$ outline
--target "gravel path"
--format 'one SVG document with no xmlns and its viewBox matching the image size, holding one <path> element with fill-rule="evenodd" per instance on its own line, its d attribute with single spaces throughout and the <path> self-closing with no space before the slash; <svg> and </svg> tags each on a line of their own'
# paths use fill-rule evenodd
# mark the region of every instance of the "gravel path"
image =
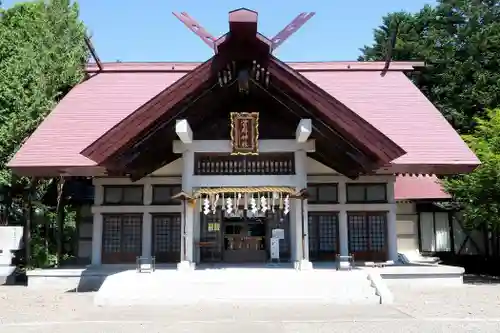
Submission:
<svg viewBox="0 0 500 333">
<path fill-rule="evenodd" d="M 455 288 L 419 290 L 409 290 L 406 288 L 391 288 L 395 297 L 396 308 L 417 318 L 469 318 L 478 319 L 493 318 L 500 319 L 500 284 L 481 284 L 479 285 L 464 285 L 463 287 Z"/>
<path fill-rule="evenodd" d="M 385 332 L 450 332 L 454 333 L 469 332 L 500 332 L 500 285 L 467 285 L 463 287 L 438 290 L 411 290 L 404 288 L 392 288 L 396 299 L 396 304 L 389 306 L 374 305 L 360 306 L 349 306 L 310 304 L 282 304 L 278 305 L 250 304 L 201 304 L 189 306 L 167 307 L 139 307 L 101 308 L 93 306 L 93 293 L 59 293 L 34 291 L 21 287 L 0 287 L 0 333 L 23 332 L 54 333 L 71 331 L 72 333 L 99 332 L 111 333 L 116 332 L 195 332 L 242 333 L 259 331 L 259 333 L 272 332 L 368 332 L 372 333 Z"/>
</svg>

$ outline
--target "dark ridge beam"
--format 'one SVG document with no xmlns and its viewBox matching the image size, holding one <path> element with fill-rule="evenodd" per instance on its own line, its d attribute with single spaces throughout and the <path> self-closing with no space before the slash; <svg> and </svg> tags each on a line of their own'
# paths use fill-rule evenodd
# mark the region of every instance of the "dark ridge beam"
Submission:
<svg viewBox="0 0 500 333">
<path fill-rule="evenodd" d="M 314 105 L 307 101 L 304 101 L 304 104 L 309 105 L 310 109 L 304 107 L 297 99 L 301 100 L 303 99 L 299 96 L 294 97 L 284 91 L 284 88 L 278 86 L 274 84 L 269 85 L 275 90 L 286 97 L 290 101 L 295 104 L 298 108 L 302 109 L 307 115 L 302 117 L 310 117 L 314 119 L 314 122 L 318 123 L 325 128 L 332 135 L 339 138 L 348 146 L 353 158 L 357 159 L 359 164 L 365 166 L 364 169 L 366 171 L 372 171 L 370 170 L 366 170 L 366 166 L 371 165 L 376 161 L 376 165 L 379 165 L 379 160 L 378 156 L 368 151 L 361 150 L 354 145 L 350 140 L 320 118 L 320 116 L 311 111 L 315 109 Z"/>
<path fill-rule="evenodd" d="M 141 106 L 134 112 L 120 122 L 91 144 L 81 151 L 82 155 L 94 161 L 98 164 L 103 164 L 108 158 L 129 145 L 142 132 L 157 122 L 159 118 L 168 114 L 168 111 L 183 101 L 194 92 L 198 90 L 212 78 L 212 58 L 207 61 L 166 88 L 150 100 Z"/>
<path fill-rule="evenodd" d="M 299 118 L 313 117 L 314 120 L 313 125 L 315 133 L 321 135 L 327 142 L 331 141 L 331 135 L 338 139 L 337 140 L 342 142 L 342 146 L 347 146 L 344 150 L 345 152 L 349 151 L 353 152 L 350 157 L 354 160 L 356 164 L 360 166 L 363 172 L 371 171 L 373 170 L 366 170 L 364 167 L 370 165 L 374 162 L 369 159 L 361 152 L 354 147 L 344 138 L 338 133 L 334 131 L 316 116 L 288 95 L 282 92 L 282 90 L 275 87 L 274 88 L 288 100 L 294 104 L 296 108 L 303 112 L 298 112 L 292 107 L 256 82 L 252 82 L 282 105 L 288 109 Z M 320 127 L 317 127 L 319 123 Z"/>
<path fill-rule="evenodd" d="M 171 113 L 159 118 L 150 128 L 147 128 L 139 135 L 137 140 L 133 141 L 121 149 L 106 160 L 103 164 L 106 165 L 110 163 L 116 167 L 128 163 L 128 161 L 135 158 L 135 156 L 130 156 L 136 154 L 135 151 L 140 151 L 147 148 L 143 148 L 144 146 L 148 147 L 149 140 L 159 132 L 163 133 L 166 128 L 168 133 L 168 126 L 173 124 L 175 120 L 184 115 L 185 112 L 191 107 L 202 100 L 211 93 L 219 84 L 215 83 L 202 93 L 197 92 L 193 93 L 191 97 L 181 105 L 179 111 L 171 110 Z M 175 129 L 171 128 L 172 132 Z M 197 95 L 197 97 L 192 97 Z"/>
<path fill-rule="evenodd" d="M 173 148 L 174 134 L 170 133 L 170 135 L 162 136 L 158 136 L 149 143 L 151 148 L 146 151 L 142 151 L 133 159 L 123 165 L 122 169 L 135 176 L 131 177 L 135 179 L 138 175 L 142 176 L 139 179 L 155 171 L 178 158 L 178 154 L 173 154 Z"/>
<path fill-rule="evenodd" d="M 363 151 L 369 156 L 376 156 L 381 165 L 386 164 L 406 153 L 403 149 L 366 120 L 345 105 L 289 66 L 273 56 L 271 56 L 268 68 L 273 80 L 280 82 L 289 88 L 293 93 L 297 97 L 302 101 L 306 101 L 325 117 L 330 122 L 330 126 L 335 128 L 335 130 L 355 144 L 358 149 Z"/>
</svg>

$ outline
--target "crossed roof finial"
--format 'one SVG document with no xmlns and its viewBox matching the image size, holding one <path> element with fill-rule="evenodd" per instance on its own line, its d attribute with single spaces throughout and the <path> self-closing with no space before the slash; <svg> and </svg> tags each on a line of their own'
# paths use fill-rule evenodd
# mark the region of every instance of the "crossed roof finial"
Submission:
<svg viewBox="0 0 500 333">
<path fill-rule="evenodd" d="M 310 19 L 315 15 L 315 12 L 303 12 L 298 15 L 292 21 L 273 37 L 270 39 L 271 43 L 271 51 L 275 50 L 306 23 Z M 185 12 L 177 13 L 173 12 L 173 15 L 179 19 L 183 23 L 205 43 L 215 51 L 215 47 L 217 39 L 201 26 L 198 22 Z M 229 13 L 231 14 L 242 12 L 249 12 L 256 13 L 247 9 L 243 8 Z"/>
</svg>

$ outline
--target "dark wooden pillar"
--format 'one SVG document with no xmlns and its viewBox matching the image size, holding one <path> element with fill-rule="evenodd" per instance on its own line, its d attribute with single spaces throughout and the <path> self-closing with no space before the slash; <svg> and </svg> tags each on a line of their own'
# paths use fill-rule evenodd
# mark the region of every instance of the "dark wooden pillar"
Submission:
<svg viewBox="0 0 500 333">
<path fill-rule="evenodd" d="M 63 255 L 64 226 L 65 214 L 64 189 L 65 181 L 65 177 L 59 177 L 57 185 L 57 195 L 56 214 L 57 236 L 57 265 L 59 266 L 61 263 Z"/>
<path fill-rule="evenodd" d="M 31 268 L 31 229 L 33 218 L 33 210 L 32 203 L 33 193 L 36 186 L 36 178 L 32 178 L 30 181 L 28 186 L 25 191 L 24 196 L 26 201 L 25 204 L 25 209 L 24 216 L 25 214 L 24 222 L 23 241 L 25 249 L 25 263 L 26 269 Z"/>
<path fill-rule="evenodd" d="M 456 254 L 455 247 L 455 241 L 454 226 L 453 219 L 455 212 L 454 210 L 448 212 L 448 221 L 449 227 L 450 243 L 451 253 Z"/>
</svg>

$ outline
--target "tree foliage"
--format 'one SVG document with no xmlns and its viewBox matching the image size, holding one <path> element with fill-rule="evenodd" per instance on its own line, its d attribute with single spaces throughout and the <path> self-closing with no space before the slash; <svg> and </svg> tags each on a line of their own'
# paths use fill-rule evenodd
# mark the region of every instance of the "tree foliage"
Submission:
<svg viewBox="0 0 500 333">
<path fill-rule="evenodd" d="M 424 60 L 428 66 L 413 78 L 419 87 L 459 132 L 466 133 L 473 129 L 475 116 L 485 115 L 485 110 L 497 107 L 500 103 L 500 0 L 439 0 L 436 6 L 426 6 L 417 13 L 395 12 L 384 17 L 382 25 L 374 30 L 374 44 L 361 49 L 362 54 L 358 60 L 384 60 L 387 53 L 387 40 L 396 26 L 396 22 L 400 22 L 398 35 L 392 58 L 396 60 Z"/>
<path fill-rule="evenodd" d="M 56 224 L 53 210 L 41 204 L 42 198 L 51 181 L 39 179 L 32 183 L 26 178 L 14 177 L 6 165 L 27 137 L 28 138 L 59 100 L 74 86 L 83 79 L 83 70 L 88 58 L 88 51 L 84 39 L 86 28 L 79 18 L 78 5 L 70 0 L 40 0 L 20 3 L 8 9 L 0 9 L 0 184 L 8 186 L 13 189 L 30 189 L 36 212 L 32 227 L 32 250 L 36 266 L 50 265 L 54 257 L 54 248 L 51 244 L 54 237 L 64 237 L 63 231 Z M 9 213 L 9 223 L 25 220 L 26 190 L 11 192 L 11 200 L 6 209 Z M 74 223 L 66 222 L 62 229 L 74 229 Z M 74 214 L 67 214 L 67 218 L 71 219 Z M 14 192 L 20 196 L 13 196 Z"/>
<path fill-rule="evenodd" d="M 470 228 L 481 228 L 485 227 L 489 230 L 495 230 L 500 228 L 500 109 L 488 111 L 485 118 L 476 118 L 477 125 L 473 133 L 463 136 L 464 139 L 474 151 L 483 163 L 475 171 L 470 174 L 457 176 L 449 179 L 444 183 L 446 191 L 452 194 L 454 199 L 460 206 L 464 215 L 464 220 L 468 223 Z"/>
<path fill-rule="evenodd" d="M 0 171 L 0 183 L 11 184 L 12 180 L 10 172 L 5 166 L 24 140 L 33 132 L 59 99 L 83 78 L 83 66 L 88 58 L 84 37 L 85 27 L 78 17 L 78 4 L 71 4 L 69 0 L 51 0 L 21 3 L 0 12 L 0 92 Z"/>
<path fill-rule="evenodd" d="M 417 85 L 460 133 L 481 160 L 482 165 L 470 174 L 443 179 L 444 187 L 454 197 L 454 203 L 459 205 L 463 210 L 464 221 L 472 228 L 500 229 L 500 110 L 496 108 L 500 107 L 500 0 L 439 0 L 435 6 L 426 6 L 417 13 L 396 12 L 383 17 L 383 24 L 374 31 L 374 44 L 361 49 L 362 54 L 358 60 L 384 60 L 387 53 L 387 42 L 397 23 L 399 23 L 399 32 L 392 55 L 393 60 L 421 60 L 426 62 L 427 67 L 412 77 Z"/>
</svg>

